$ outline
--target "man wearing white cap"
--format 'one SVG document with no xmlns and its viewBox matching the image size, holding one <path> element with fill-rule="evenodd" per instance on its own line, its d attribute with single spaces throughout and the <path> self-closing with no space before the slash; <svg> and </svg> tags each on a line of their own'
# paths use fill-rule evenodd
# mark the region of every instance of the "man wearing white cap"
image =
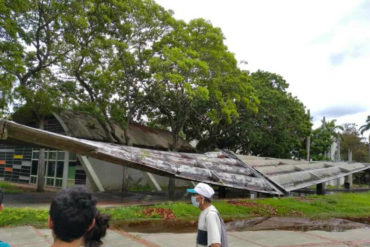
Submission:
<svg viewBox="0 0 370 247">
<path fill-rule="evenodd" d="M 224 223 L 217 210 L 211 203 L 214 190 L 208 185 L 204 183 L 198 183 L 194 189 L 187 189 L 187 192 L 191 193 L 192 195 L 191 199 L 192 203 L 195 207 L 199 207 L 202 212 L 201 213 L 198 220 L 197 243 L 197 247 L 228 247 L 225 227 Z"/>
</svg>

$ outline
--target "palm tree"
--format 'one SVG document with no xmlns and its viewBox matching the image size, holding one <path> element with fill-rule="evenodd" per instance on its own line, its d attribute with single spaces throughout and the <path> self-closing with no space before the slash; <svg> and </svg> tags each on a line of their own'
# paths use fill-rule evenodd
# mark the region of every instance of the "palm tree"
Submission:
<svg viewBox="0 0 370 247">
<path fill-rule="evenodd" d="M 365 131 L 370 130 L 370 115 L 367 117 L 366 124 L 361 126 L 360 129 L 361 134 L 363 134 Z"/>
<path fill-rule="evenodd" d="M 365 131 L 370 130 L 370 115 L 367 117 L 366 124 L 361 126 L 360 129 L 361 134 L 364 134 Z M 369 154 L 368 161 L 370 164 L 370 133 L 369 136 Z"/>
<path fill-rule="evenodd" d="M 335 159 L 340 160 L 340 140 L 341 136 L 340 134 L 340 130 L 342 131 L 344 130 L 342 126 L 336 125 L 336 120 L 326 121 L 326 119 L 324 116 L 321 122 L 322 122 L 322 127 L 320 128 L 327 130 L 330 134 L 331 139 L 333 142 L 337 142 L 337 149 L 336 154 L 337 152 Z M 330 148 L 329 146 L 329 150 L 325 151 L 325 156 L 329 156 L 327 157 L 330 158 Z"/>
</svg>

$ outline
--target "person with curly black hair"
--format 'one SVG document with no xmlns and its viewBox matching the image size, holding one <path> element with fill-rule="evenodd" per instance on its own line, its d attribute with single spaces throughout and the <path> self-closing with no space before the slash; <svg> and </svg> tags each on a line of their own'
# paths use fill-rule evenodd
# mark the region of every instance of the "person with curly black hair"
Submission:
<svg viewBox="0 0 370 247">
<path fill-rule="evenodd" d="M 101 247 L 103 244 L 102 239 L 106 234 L 107 229 L 109 228 L 109 224 L 110 216 L 108 215 L 97 212 L 96 216 L 95 217 L 95 224 L 93 228 L 85 234 L 84 239 L 85 247 Z"/>
<path fill-rule="evenodd" d="M 49 213 L 49 228 L 52 229 L 54 240 L 52 247 L 80 247 L 83 243 L 84 235 L 94 227 L 95 223 L 95 217 L 97 213 L 96 200 L 86 188 L 82 187 L 73 187 L 71 188 L 65 189 L 58 193 L 52 201 Z"/>
</svg>

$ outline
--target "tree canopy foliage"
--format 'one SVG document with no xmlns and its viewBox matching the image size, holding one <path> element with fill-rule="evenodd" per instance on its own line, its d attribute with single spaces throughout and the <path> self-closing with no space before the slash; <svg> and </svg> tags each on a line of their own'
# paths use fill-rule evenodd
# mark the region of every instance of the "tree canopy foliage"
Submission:
<svg viewBox="0 0 370 247">
<path fill-rule="evenodd" d="M 312 131 L 311 138 L 311 158 L 314 160 L 326 160 L 330 158 L 328 154 L 329 154 L 332 145 L 340 136 L 339 130 L 343 130 L 343 127 L 341 126 L 336 125 L 336 120 L 327 121 L 323 118 L 321 126 Z"/>
<path fill-rule="evenodd" d="M 288 92 L 288 84 L 282 76 L 264 71 L 250 72 L 241 70 L 234 55 L 223 42 L 225 38 L 221 30 L 204 19 L 195 19 L 188 23 L 174 18 L 171 13 L 151 0 L 83 0 L 56 1 L 52 0 L 5 0 L 0 2 L 0 107 L 2 111 L 11 110 L 14 104 L 26 105 L 39 118 L 56 110 L 67 109 L 86 111 L 95 116 L 113 142 L 121 142 L 122 138 L 115 136 L 112 120 L 125 128 L 134 121 L 170 130 L 173 136 L 173 148 L 175 151 L 179 136 L 198 142 L 197 148 L 201 151 L 208 151 L 218 148 L 225 148 L 242 153 L 279 157 L 300 156 L 305 138 L 310 134 L 311 128 L 310 118 L 301 102 Z M 130 141 L 126 135 L 125 142 L 129 145 Z"/>
<path fill-rule="evenodd" d="M 349 123 L 344 125 L 344 129 L 341 136 L 342 136 L 341 153 L 342 159 L 347 160 L 348 160 L 348 154 L 352 152 L 352 159 L 353 161 L 362 162 L 367 162 L 368 160 L 368 150 L 367 145 L 363 142 L 358 129 L 357 128 L 356 124 L 352 123 Z"/>
</svg>

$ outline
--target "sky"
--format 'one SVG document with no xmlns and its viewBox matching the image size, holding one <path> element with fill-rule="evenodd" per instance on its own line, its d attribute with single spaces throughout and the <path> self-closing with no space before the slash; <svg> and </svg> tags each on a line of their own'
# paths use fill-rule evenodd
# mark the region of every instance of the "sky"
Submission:
<svg viewBox="0 0 370 247">
<path fill-rule="evenodd" d="M 249 71 L 264 70 L 282 75 L 290 85 L 289 90 L 292 94 L 302 101 L 313 117 L 314 127 L 318 127 L 323 116 L 328 120 L 337 119 L 337 124 L 352 123 L 363 125 L 370 114 L 370 0 L 364 0 L 267 0 L 155 0 L 164 8 L 173 10 L 175 18 L 187 21 L 197 18 L 203 18 L 210 21 L 213 25 L 221 28 L 225 37 L 225 43 L 230 51 L 234 53 L 239 62 L 246 60 L 247 64 L 240 63 L 240 67 Z M 364 134 L 369 137 L 370 130 Z"/>
</svg>

